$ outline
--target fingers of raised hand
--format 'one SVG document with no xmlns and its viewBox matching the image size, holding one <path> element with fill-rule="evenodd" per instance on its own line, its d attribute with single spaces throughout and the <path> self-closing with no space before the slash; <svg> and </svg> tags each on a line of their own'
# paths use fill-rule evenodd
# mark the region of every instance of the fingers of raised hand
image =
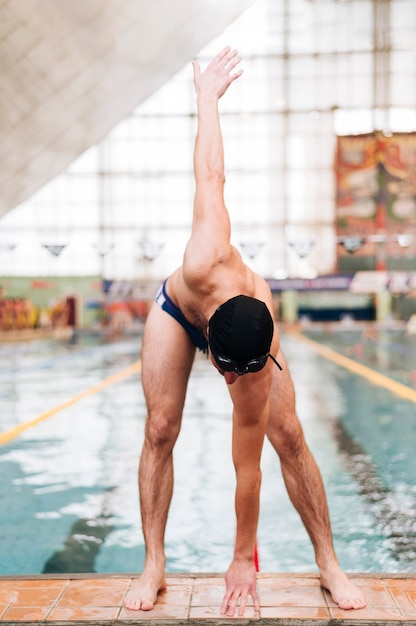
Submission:
<svg viewBox="0 0 416 626">
<path fill-rule="evenodd" d="M 229 72 L 240 63 L 241 59 L 242 58 L 238 55 L 238 51 L 227 46 L 217 55 L 213 61 L 214 64 L 219 66 Z"/>
<path fill-rule="evenodd" d="M 233 52 L 230 46 L 226 46 L 219 52 L 213 60 L 216 63 L 220 63 L 228 54 Z"/>
</svg>

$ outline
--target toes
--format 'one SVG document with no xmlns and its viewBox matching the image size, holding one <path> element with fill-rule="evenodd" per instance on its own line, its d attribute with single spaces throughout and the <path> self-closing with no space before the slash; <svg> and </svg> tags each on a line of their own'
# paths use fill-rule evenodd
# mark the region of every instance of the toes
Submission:
<svg viewBox="0 0 416 626">
<path fill-rule="evenodd" d="M 353 598 L 347 597 L 340 599 L 337 603 L 340 608 L 344 610 L 358 609 L 366 607 L 366 602 L 363 596 L 358 596 Z"/>
<path fill-rule="evenodd" d="M 141 604 L 141 610 L 148 611 L 153 609 L 154 607 L 154 602 L 149 600 L 143 600 Z"/>
<path fill-rule="evenodd" d="M 149 611 L 154 608 L 154 602 L 151 600 L 143 600 L 140 598 L 129 599 L 127 598 L 125 602 L 125 607 L 130 610 L 140 610 Z"/>
<path fill-rule="evenodd" d="M 140 610 L 141 606 L 141 600 L 127 598 L 124 604 L 127 609 L 132 610 Z"/>
</svg>

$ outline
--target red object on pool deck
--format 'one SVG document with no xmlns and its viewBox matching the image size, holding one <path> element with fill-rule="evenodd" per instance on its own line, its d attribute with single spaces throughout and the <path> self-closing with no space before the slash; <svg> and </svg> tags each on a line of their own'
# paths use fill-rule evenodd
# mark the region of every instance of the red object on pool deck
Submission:
<svg viewBox="0 0 416 626">
<path fill-rule="evenodd" d="M 254 558 L 254 562 L 256 570 L 256 572 L 258 572 L 260 571 L 259 558 L 258 550 L 258 546 L 257 541 L 255 545 Z"/>
</svg>

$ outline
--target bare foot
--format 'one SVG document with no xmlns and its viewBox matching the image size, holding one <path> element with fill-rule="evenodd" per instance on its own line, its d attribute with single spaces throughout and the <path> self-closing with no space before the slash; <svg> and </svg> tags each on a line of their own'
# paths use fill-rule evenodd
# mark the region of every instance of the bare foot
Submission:
<svg viewBox="0 0 416 626">
<path fill-rule="evenodd" d="M 329 568 L 324 574 L 321 570 L 321 586 L 327 589 L 330 593 L 334 602 L 342 609 L 347 610 L 364 608 L 366 605 L 366 601 L 362 593 L 351 581 L 345 574 L 337 564 L 335 567 Z"/>
<path fill-rule="evenodd" d="M 157 601 L 158 593 L 166 588 L 166 582 L 164 574 L 161 576 L 146 575 L 144 571 L 139 579 L 134 582 L 125 599 L 124 604 L 127 609 L 148 611 L 153 609 Z"/>
</svg>

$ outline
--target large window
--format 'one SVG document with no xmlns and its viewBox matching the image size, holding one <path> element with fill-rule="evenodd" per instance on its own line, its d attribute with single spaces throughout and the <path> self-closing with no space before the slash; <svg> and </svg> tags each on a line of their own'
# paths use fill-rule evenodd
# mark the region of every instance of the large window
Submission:
<svg viewBox="0 0 416 626">
<path fill-rule="evenodd" d="M 202 50 L 199 56 L 202 65 L 226 43 L 238 47 L 243 57 L 244 76 L 234 84 L 221 103 L 226 163 L 226 198 L 233 224 L 233 240 L 257 272 L 269 277 L 288 275 L 310 276 L 334 271 L 336 256 L 333 161 L 337 134 L 363 133 L 375 130 L 416 131 L 416 2 L 410 0 L 258 0 L 228 30 Z M 102 274 L 108 278 L 165 277 L 179 265 L 190 229 L 194 188 L 192 158 L 195 129 L 195 98 L 190 63 L 130 116 L 111 131 L 103 142 L 87 151 L 66 172 L 1 220 L 0 262 L 2 274 Z M 47 251 L 44 245 L 65 245 L 59 256 Z M 18 244 L 12 251 L 7 243 Z"/>
</svg>

